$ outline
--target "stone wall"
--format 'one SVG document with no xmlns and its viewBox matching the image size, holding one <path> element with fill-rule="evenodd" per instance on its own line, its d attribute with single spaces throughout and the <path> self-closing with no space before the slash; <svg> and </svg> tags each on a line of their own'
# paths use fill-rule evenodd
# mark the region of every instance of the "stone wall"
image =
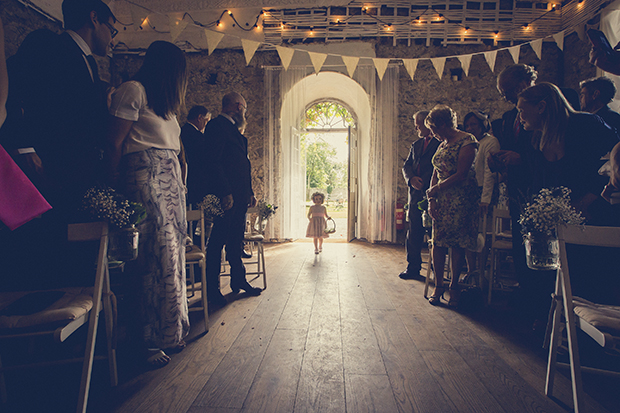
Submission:
<svg viewBox="0 0 620 413">
<path fill-rule="evenodd" d="M 461 122 L 466 113 L 474 109 L 482 110 L 488 113 L 491 119 L 499 118 L 503 112 L 512 107 L 501 99 L 496 88 L 497 73 L 514 62 L 508 51 L 498 52 L 494 73 L 490 69 L 482 55 L 475 55 L 471 62 L 469 76 L 457 75 L 461 66 L 457 58 L 447 59 L 441 81 L 429 60 L 420 61 L 415 77 L 412 81 L 405 68 L 401 66 L 399 83 L 398 146 L 398 165 L 399 169 L 407 155 L 412 141 L 417 138 L 411 117 L 417 110 L 428 109 L 439 103 L 450 105 L 456 111 Z M 249 139 L 249 150 L 253 168 L 253 184 L 258 198 L 264 194 L 264 144 L 266 93 L 264 85 L 264 66 L 278 65 L 280 61 L 275 51 L 258 52 L 247 67 L 242 50 L 216 50 L 210 57 L 206 52 L 188 54 L 190 77 L 185 110 L 179 118 L 182 125 L 185 120 L 186 110 L 197 104 L 205 105 L 215 116 L 219 113 L 221 98 L 230 91 L 238 91 L 246 98 L 248 105 L 248 124 L 246 135 Z M 528 45 L 521 48 L 520 62 L 535 66 L 539 73 L 539 80 L 577 89 L 579 81 L 596 75 L 596 69 L 587 62 L 589 44 L 573 33 L 565 37 L 564 52 L 560 51 L 555 42 L 543 42 L 542 62 Z M 2 0 L 3 7 L 0 13 L 5 26 L 7 57 L 13 54 L 27 33 L 35 29 L 45 27 L 57 32 L 61 30 L 60 23 L 49 20 L 14 0 Z M 401 45 L 393 46 L 390 40 L 372 42 L 378 57 L 413 58 L 437 56 L 453 56 L 466 53 L 479 53 L 490 49 L 486 45 L 446 46 Z M 106 58 L 99 58 L 101 76 L 115 86 L 130 78 L 138 70 L 143 58 L 137 55 L 115 56 L 110 64 Z M 406 186 L 399 173 L 398 199 L 405 200 L 407 195 Z"/>
</svg>

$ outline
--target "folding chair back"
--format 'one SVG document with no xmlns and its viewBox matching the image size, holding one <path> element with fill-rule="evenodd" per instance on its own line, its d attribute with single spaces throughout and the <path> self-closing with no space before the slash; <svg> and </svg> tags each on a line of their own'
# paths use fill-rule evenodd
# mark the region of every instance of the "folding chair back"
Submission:
<svg viewBox="0 0 620 413">
<path fill-rule="evenodd" d="M 560 249 L 560 267 L 557 272 L 552 315 L 548 324 L 545 345 L 549 345 L 549 352 L 545 392 L 550 398 L 553 394 L 553 389 L 555 373 L 557 366 L 568 366 L 570 370 L 573 396 L 574 409 L 576 413 L 584 411 L 581 372 L 586 371 L 620 377 L 620 373 L 581 366 L 577 340 L 577 327 L 589 335 L 600 345 L 608 349 L 617 348 L 620 343 L 620 307 L 601 305 L 584 300 L 577 297 L 573 297 L 566 249 L 566 244 L 586 245 L 591 246 L 620 248 L 620 228 L 612 227 L 577 226 L 559 226 L 557 230 Z M 569 360 L 568 365 L 557 362 L 557 351 L 560 345 L 563 324 L 562 315 L 566 323 L 565 328 L 568 342 Z M 610 274 L 611 277 L 619 274 Z"/>
<path fill-rule="evenodd" d="M 188 224 L 189 233 L 193 240 L 194 228 L 194 224 L 199 234 L 200 241 L 198 245 L 192 244 L 186 247 L 186 266 L 188 267 L 187 276 L 187 290 L 189 309 L 191 311 L 202 311 L 204 315 L 203 319 L 205 328 L 205 333 L 208 332 L 209 326 L 207 295 L 206 272 L 206 248 L 207 244 L 205 231 L 210 231 L 212 223 L 205 221 L 202 208 L 197 210 L 186 210 L 186 217 Z M 196 282 L 194 268 L 197 264 L 200 269 L 201 278 L 199 283 Z"/>
</svg>

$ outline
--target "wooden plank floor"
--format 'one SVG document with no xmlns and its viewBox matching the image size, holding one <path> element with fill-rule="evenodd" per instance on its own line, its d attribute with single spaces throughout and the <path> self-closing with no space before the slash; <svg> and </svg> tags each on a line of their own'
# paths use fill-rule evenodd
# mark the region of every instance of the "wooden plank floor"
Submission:
<svg viewBox="0 0 620 413">
<path fill-rule="evenodd" d="M 570 381 L 562 374 L 556 381 L 556 401 L 544 396 L 545 355 L 530 339 L 517 330 L 501 309 L 487 308 L 477 314 L 462 314 L 445 306 L 433 307 L 423 297 L 423 281 L 403 281 L 396 276 L 405 266 L 404 247 L 362 243 L 325 243 L 323 254 L 315 255 L 311 243 L 297 242 L 266 246 L 269 288 L 259 297 L 229 297 L 230 304 L 211 315 L 211 328 L 207 334 L 193 341 L 164 368 L 125 377 L 118 387 L 111 390 L 100 377 L 95 382 L 89 407 L 90 412 L 176 412 L 180 413 L 255 412 L 570 412 Z M 603 396 L 595 394 L 586 398 L 587 412 L 613 411 L 620 401 L 619 395 Z M 201 320 L 195 320 L 192 329 L 203 329 Z M 591 377 L 585 375 L 586 386 Z M 106 370 L 100 363 L 96 368 Z"/>
</svg>

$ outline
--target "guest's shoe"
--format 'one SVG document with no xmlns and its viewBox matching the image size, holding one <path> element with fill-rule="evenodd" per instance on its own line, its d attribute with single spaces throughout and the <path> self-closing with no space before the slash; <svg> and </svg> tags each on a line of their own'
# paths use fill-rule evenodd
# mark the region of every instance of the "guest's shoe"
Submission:
<svg viewBox="0 0 620 413">
<path fill-rule="evenodd" d="M 449 292 L 450 298 L 449 296 L 448 306 L 454 309 L 456 309 L 458 306 L 460 294 L 460 289 L 457 287 L 450 287 Z"/>
<path fill-rule="evenodd" d="M 428 298 L 429 303 L 432 305 L 439 305 L 442 297 L 445 290 L 446 289 L 442 286 L 443 287 L 435 287 L 435 288 L 432 295 Z"/>
<path fill-rule="evenodd" d="M 247 294 L 252 296 L 256 296 L 261 295 L 262 289 L 253 287 L 245 280 L 237 281 L 231 280 L 230 285 L 232 290 L 234 294 L 237 294 L 240 290 L 244 290 Z"/>
<path fill-rule="evenodd" d="M 210 296 L 212 297 L 208 297 L 208 302 L 209 308 L 213 310 L 221 308 L 228 304 L 228 303 L 225 297 L 220 293 L 221 294 Z"/>
<path fill-rule="evenodd" d="M 414 280 L 414 279 L 418 280 L 423 279 L 423 276 L 421 274 L 413 272 L 405 271 L 404 271 L 399 274 L 399 278 L 406 280 Z"/>
<path fill-rule="evenodd" d="M 248 259 L 252 257 L 252 254 L 247 252 L 248 251 L 242 250 L 241 254 L 241 258 L 246 259 Z"/>
</svg>

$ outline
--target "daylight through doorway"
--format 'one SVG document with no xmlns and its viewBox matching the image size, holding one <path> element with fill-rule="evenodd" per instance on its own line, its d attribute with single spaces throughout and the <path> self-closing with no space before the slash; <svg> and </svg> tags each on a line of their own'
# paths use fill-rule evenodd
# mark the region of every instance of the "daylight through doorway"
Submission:
<svg viewBox="0 0 620 413">
<path fill-rule="evenodd" d="M 327 229 L 336 231 L 328 234 L 330 239 L 341 240 L 348 240 L 349 190 L 349 153 L 350 129 L 355 123 L 349 110 L 337 102 L 331 101 L 324 101 L 313 104 L 306 110 L 300 129 L 300 149 L 305 168 L 305 210 L 307 215 L 309 208 L 313 205 L 312 195 L 317 192 L 324 194 L 328 216 L 332 219 L 327 222 Z"/>
</svg>

